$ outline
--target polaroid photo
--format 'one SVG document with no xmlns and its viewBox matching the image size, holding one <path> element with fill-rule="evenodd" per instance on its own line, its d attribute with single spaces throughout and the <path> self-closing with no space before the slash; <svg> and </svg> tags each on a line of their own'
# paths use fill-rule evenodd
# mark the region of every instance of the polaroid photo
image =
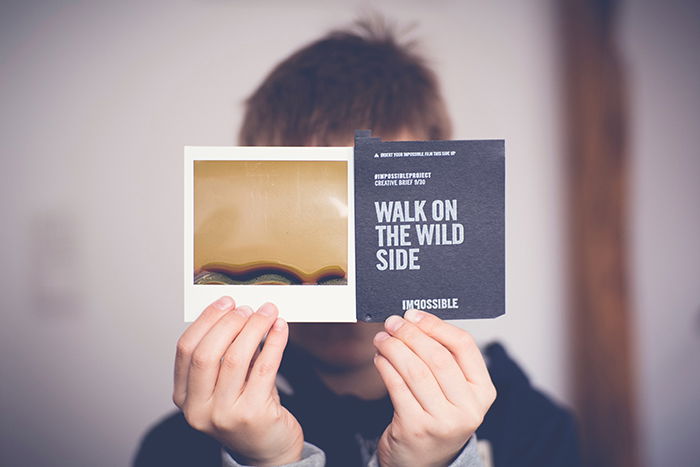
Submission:
<svg viewBox="0 0 700 467">
<path fill-rule="evenodd" d="M 211 303 L 223 295 L 229 295 L 240 305 L 248 305 L 255 309 L 267 301 L 275 303 L 284 319 L 291 322 L 355 322 L 354 216 L 353 147 L 185 147 L 184 184 L 184 285 L 185 321 L 192 321 Z"/>
</svg>

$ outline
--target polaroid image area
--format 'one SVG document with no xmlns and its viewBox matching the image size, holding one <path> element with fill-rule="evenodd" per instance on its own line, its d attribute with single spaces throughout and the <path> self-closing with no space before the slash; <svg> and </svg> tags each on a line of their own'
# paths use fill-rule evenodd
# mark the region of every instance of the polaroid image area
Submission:
<svg viewBox="0 0 700 467">
<path fill-rule="evenodd" d="M 353 147 L 186 147 L 184 173 L 185 190 L 184 284 L 185 322 L 193 321 L 212 302 L 224 295 L 232 296 L 238 305 L 248 305 L 255 309 L 267 301 L 275 303 L 284 319 L 291 322 L 356 322 L 355 304 L 353 151 Z"/>
</svg>

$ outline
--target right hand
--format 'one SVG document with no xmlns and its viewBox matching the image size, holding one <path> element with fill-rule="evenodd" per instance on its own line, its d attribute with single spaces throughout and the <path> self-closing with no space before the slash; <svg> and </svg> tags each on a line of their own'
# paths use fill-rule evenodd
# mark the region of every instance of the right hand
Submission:
<svg viewBox="0 0 700 467">
<path fill-rule="evenodd" d="M 223 297 L 209 307 L 187 328 L 178 341 L 175 368 L 173 401 L 182 410 L 187 421 L 192 427 L 214 437 L 236 454 L 237 460 L 249 464 L 264 466 L 287 464 L 300 460 L 304 442 L 302 429 L 294 416 L 281 405 L 275 382 L 282 356 L 288 337 L 288 325 L 283 319 L 277 318 L 278 310 L 272 303 L 266 303 L 255 313 L 247 306 L 236 307 L 231 297 Z M 267 332 L 267 337 L 260 353 L 256 356 L 256 350 Z"/>
</svg>

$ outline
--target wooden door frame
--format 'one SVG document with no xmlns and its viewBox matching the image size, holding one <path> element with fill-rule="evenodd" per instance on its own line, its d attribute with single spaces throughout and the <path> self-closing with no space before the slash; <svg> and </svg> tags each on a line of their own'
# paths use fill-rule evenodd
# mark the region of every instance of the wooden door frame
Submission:
<svg viewBox="0 0 700 467">
<path fill-rule="evenodd" d="M 631 317 L 627 269 L 627 189 L 628 185 L 627 100 L 623 65 L 616 43 L 616 11 L 619 6 L 615 0 L 560 0 L 559 7 L 563 36 L 565 109 L 567 136 L 567 175 L 569 202 L 570 287 L 572 308 L 571 330 L 574 394 L 586 465 L 595 466 L 634 467 L 640 465 L 637 441 L 637 423 Z"/>
</svg>

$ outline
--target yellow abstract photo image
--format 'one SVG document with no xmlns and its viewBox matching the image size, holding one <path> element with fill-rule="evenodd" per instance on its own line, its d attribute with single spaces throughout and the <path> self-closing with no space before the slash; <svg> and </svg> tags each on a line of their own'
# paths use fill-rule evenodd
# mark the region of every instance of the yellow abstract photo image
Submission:
<svg viewBox="0 0 700 467">
<path fill-rule="evenodd" d="M 348 257 L 348 165 L 346 161 L 272 160 L 195 160 L 193 168 L 193 226 L 194 284 L 204 285 L 227 284 L 255 285 L 347 285 Z"/>
</svg>

